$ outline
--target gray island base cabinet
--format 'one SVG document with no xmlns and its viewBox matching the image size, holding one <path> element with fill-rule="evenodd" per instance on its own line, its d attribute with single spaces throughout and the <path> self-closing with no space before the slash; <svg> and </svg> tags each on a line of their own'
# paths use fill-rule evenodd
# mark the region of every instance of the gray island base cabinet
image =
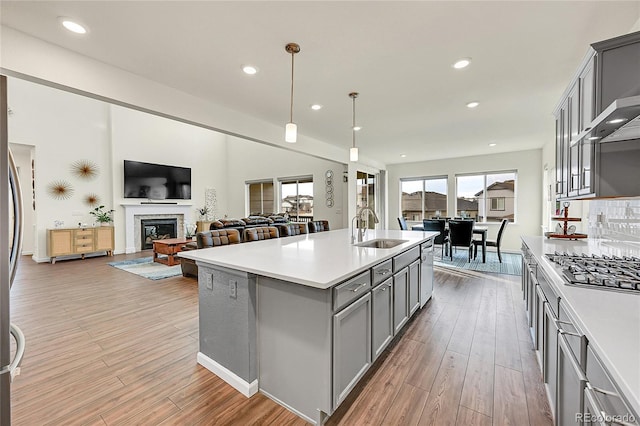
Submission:
<svg viewBox="0 0 640 426">
<path fill-rule="evenodd" d="M 322 424 L 341 404 L 408 320 L 431 296 L 432 276 L 422 276 L 422 270 L 432 273 L 432 265 L 424 266 L 421 261 L 433 262 L 431 256 L 421 256 L 421 243 L 431 243 L 437 232 L 375 231 L 373 238 L 393 238 L 407 240 L 396 250 L 379 251 L 349 245 L 349 230 L 339 230 L 304 236 L 250 243 L 248 250 L 217 248 L 198 254 L 200 250 L 186 253 L 199 265 L 200 349 L 197 361 L 249 397 L 259 391 L 312 423 Z M 351 259 L 343 260 L 352 274 L 342 272 L 335 284 L 324 285 L 320 282 L 317 286 L 304 284 L 307 274 L 293 275 L 284 280 L 283 274 L 266 270 L 263 274 L 249 265 L 244 272 L 230 267 L 240 252 L 250 257 L 254 248 L 264 254 L 275 247 L 291 259 L 292 248 L 308 248 L 311 242 L 316 251 L 325 252 L 322 247 L 343 252 L 340 258 L 351 255 Z M 430 284 L 428 289 L 420 288 L 423 278 Z M 341 267 L 332 263 L 331 274 Z M 259 259 L 270 265 L 274 259 Z M 344 246 L 335 246 L 338 239 Z"/>
</svg>

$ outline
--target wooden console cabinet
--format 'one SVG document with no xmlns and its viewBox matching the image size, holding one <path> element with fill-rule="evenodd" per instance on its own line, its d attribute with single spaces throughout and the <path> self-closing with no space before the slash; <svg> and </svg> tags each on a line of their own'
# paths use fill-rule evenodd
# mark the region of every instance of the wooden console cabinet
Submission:
<svg viewBox="0 0 640 426">
<path fill-rule="evenodd" d="M 55 264 L 56 257 L 68 255 L 80 254 L 83 260 L 86 253 L 91 253 L 105 251 L 109 256 L 113 256 L 114 242 L 114 226 L 102 226 L 93 228 L 65 228 L 49 229 L 47 232 L 47 253 L 51 260 L 51 264 Z"/>
</svg>

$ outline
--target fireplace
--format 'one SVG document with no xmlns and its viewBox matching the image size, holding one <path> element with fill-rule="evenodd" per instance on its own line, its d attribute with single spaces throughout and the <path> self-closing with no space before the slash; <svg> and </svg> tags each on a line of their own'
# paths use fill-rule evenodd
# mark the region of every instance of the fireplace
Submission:
<svg viewBox="0 0 640 426">
<path fill-rule="evenodd" d="M 141 230 L 141 249 L 144 250 L 153 248 L 153 240 L 175 238 L 177 237 L 177 229 L 178 221 L 175 219 L 142 219 L 140 228 Z"/>
</svg>

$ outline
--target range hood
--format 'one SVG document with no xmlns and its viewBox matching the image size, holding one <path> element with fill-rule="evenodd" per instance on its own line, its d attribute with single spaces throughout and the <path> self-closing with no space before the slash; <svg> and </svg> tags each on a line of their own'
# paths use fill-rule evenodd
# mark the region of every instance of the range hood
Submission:
<svg viewBox="0 0 640 426">
<path fill-rule="evenodd" d="M 599 143 L 615 142 L 636 139 L 640 139 L 640 96 L 634 96 L 615 100 L 593 120 L 590 126 L 580 133 L 576 139 L 571 141 L 571 145 L 583 139 Z"/>
</svg>

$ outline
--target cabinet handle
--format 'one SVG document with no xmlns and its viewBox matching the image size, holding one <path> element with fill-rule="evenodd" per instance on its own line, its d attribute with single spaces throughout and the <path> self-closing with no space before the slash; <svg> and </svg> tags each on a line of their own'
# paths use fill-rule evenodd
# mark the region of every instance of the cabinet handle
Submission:
<svg viewBox="0 0 640 426">
<path fill-rule="evenodd" d="M 387 275 L 392 272 L 391 269 L 383 269 L 376 271 L 376 274 L 384 276 L 385 275 Z"/>
<path fill-rule="evenodd" d="M 578 376 L 578 379 L 582 382 L 587 382 L 587 378 L 576 358 L 573 353 L 564 335 L 565 333 L 558 333 L 558 343 L 562 350 L 565 354 L 573 368 Z M 557 375 L 562 370 L 557 367 Z M 558 362 L 560 362 L 560 358 L 558 356 Z M 559 385 L 559 377 L 557 382 Z"/>
<path fill-rule="evenodd" d="M 364 284 L 360 284 L 356 287 L 351 290 L 352 292 L 356 292 L 358 291 L 365 286 L 369 285 L 367 284 L 369 283 L 362 283 Z"/>
<path fill-rule="evenodd" d="M 587 382 L 584 391 L 585 396 L 591 406 L 598 416 L 602 418 L 605 421 L 614 417 L 606 413 L 603 409 L 595 393 L 595 392 L 599 392 L 605 394 L 614 396 L 619 397 L 617 394 L 607 391 L 593 387 L 590 382 Z M 625 422 L 620 419 L 616 419 L 615 424 L 626 426 L 636 426 L 636 423 Z"/>
</svg>

